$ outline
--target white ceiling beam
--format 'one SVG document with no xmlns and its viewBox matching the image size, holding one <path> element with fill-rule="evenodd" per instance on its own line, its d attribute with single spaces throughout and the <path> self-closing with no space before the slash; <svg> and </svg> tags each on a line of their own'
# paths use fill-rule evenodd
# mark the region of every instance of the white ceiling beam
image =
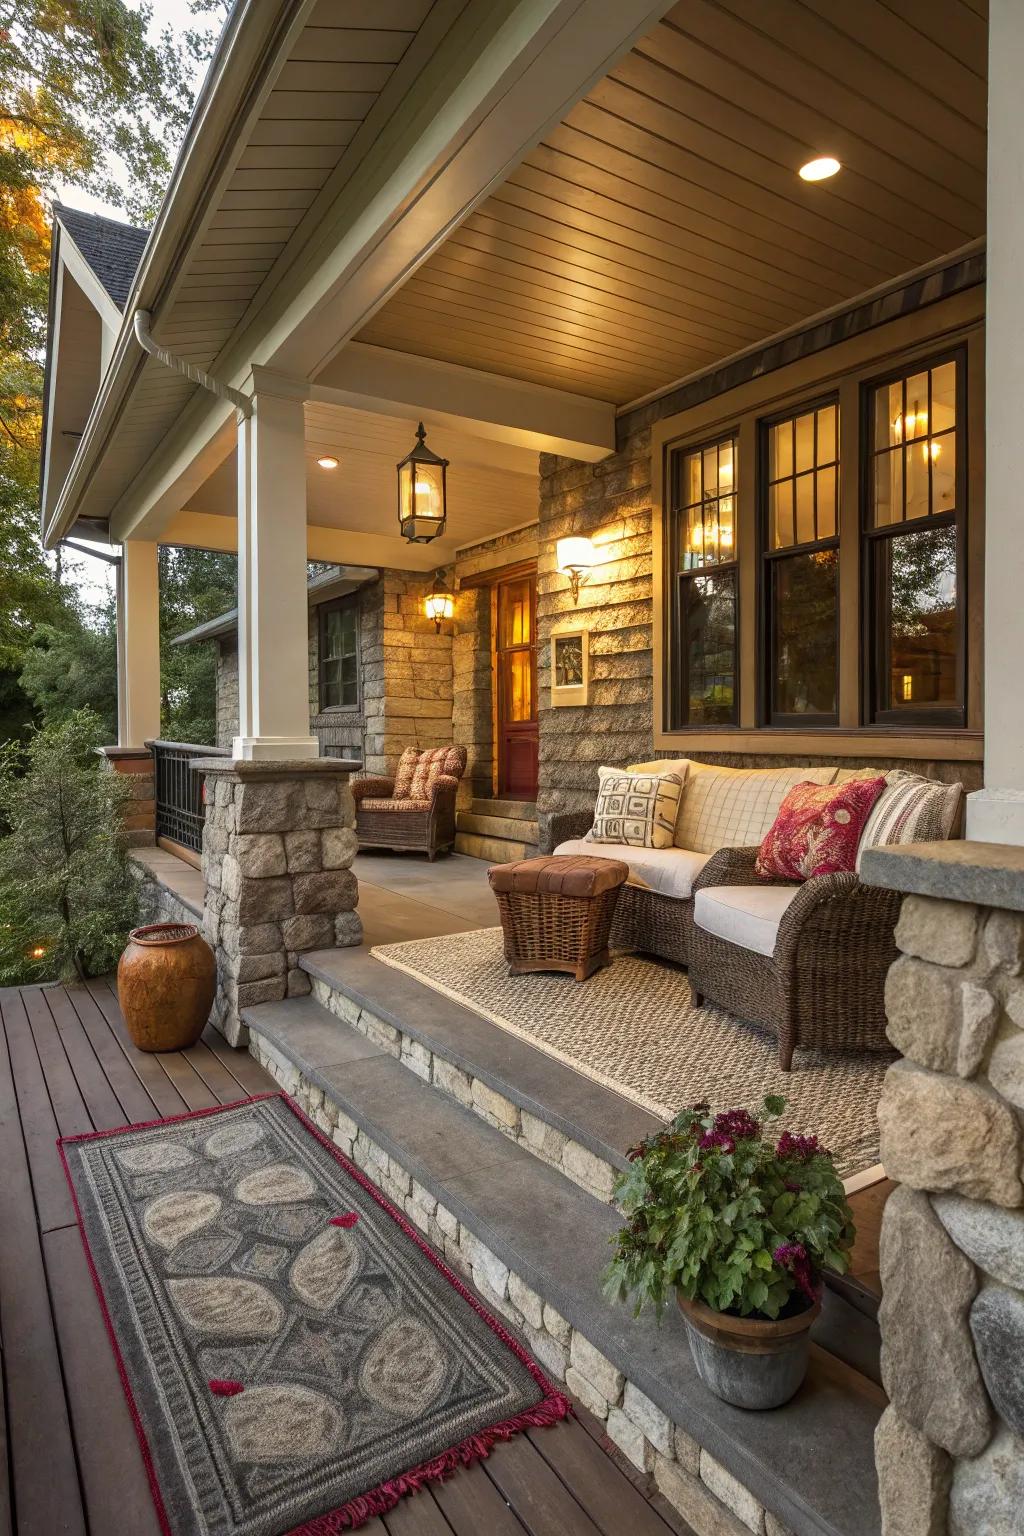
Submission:
<svg viewBox="0 0 1024 1536">
<path fill-rule="evenodd" d="M 328 363 L 311 387 L 310 399 L 405 419 L 426 416 L 433 423 L 464 431 L 488 440 L 594 462 L 606 457 L 615 448 L 615 408 L 611 403 L 467 367 L 352 341 Z"/>
<path fill-rule="evenodd" d="M 412 82 L 402 81 L 402 99 L 387 102 L 388 118 L 362 160 L 354 166 L 346 159 L 303 220 L 254 301 L 245 325 L 220 356 L 215 371 L 221 381 L 241 388 L 254 365 L 270 367 L 297 378 L 312 378 L 334 357 L 559 120 L 671 6 L 665 0 L 470 0 Z M 183 411 L 157 460 L 137 477 L 111 514 L 123 537 L 136 529 L 150 512 L 161 467 L 173 461 L 180 475 L 189 444 L 210 436 L 224 408 L 200 391 Z M 154 314 L 154 330 L 170 316 Z"/>
<path fill-rule="evenodd" d="M 429 545 L 411 545 L 397 536 L 359 533 L 315 525 L 307 525 L 307 556 L 309 560 L 337 564 L 380 567 L 426 573 L 434 571 L 454 558 L 456 539 L 438 540 Z M 159 543 L 237 554 L 237 518 L 184 510 L 166 522 L 160 535 Z"/>
</svg>

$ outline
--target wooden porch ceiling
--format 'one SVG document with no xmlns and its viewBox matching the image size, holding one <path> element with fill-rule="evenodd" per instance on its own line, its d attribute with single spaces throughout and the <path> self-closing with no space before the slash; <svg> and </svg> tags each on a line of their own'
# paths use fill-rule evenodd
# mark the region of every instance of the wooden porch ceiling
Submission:
<svg viewBox="0 0 1024 1536">
<path fill-rule="evenodd" d="M 848 7 L 821 0 L 683 0 L 569 114 L 361 331 L 359 340 L 626 403 L 967 243 L 985 229 L 987 0 L 862 0 Z M 844 166 L 835 180 L 811 185 L 797 178 L 799 165 L 820 154 L 833 154 Z"/>
</svg>

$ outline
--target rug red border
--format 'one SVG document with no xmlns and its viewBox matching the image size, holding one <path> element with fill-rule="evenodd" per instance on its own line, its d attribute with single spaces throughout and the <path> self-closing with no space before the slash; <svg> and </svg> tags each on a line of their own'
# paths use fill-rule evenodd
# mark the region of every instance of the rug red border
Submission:
<svg viewBox="0 0 1024 1536">
<path fill-rule="evenodd" d="M 357 1166 L 314 1124 L 287 1092 L 271 1091 L 180 1115 L 61 1138 L 56 1143 L 71 1194 L 85 1256 L 136 1433 L 163 1536 L 173 1536 L 151 1452 L 114 1329 L 83 1222 L 65 1148 L 86 1141 L 113 1138 L 129 1132 L 203 1118 L 273 1098 L 280 1098 L 309 1132 L 415 1244 L 532 1375 L 544 1395 L 534 1408 L 472 1435 L 437 1456 L 281 1536 L 336 1536 L 394 1508 L 401 1498 L 488 1455 L 493 1446 L 526 1429 L 553 1425 L 573 1412 L 569 1399 L 553 1387 L 535 1361 L 496 1317 L 471 1292 L 461 1279 L 434 1251 L 418 1231 Z"/>
</svg>

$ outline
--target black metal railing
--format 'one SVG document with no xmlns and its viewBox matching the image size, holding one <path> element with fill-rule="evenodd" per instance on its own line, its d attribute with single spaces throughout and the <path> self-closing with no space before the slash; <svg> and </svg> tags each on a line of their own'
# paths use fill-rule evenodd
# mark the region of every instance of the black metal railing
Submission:
<svg viewBox="0 0 1024 1536">
<path fill-rule="evenodd" d="M 195 760 L 215 756 L 229 756 L 227 749 L 198 744 L 157 740 L 149 743 L 154 759 L 156 820 L 156 835 L 173 841 L 197 853 L 201 853 L 205 808 L 203 774 L 192 770 L 190 765 Z"/>
</svg>

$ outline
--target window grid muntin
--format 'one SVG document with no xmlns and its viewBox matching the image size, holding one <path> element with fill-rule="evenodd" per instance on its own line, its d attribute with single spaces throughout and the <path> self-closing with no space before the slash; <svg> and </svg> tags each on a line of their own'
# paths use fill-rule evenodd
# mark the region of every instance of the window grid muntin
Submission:
<svg viewBox="0 0 1024 1536">
<path fill-rule="evenodd" d="M 359 630 L 357 606 L 352 598 L 343 598 L 321 607 L 318 627 L 319 637 L 318 689 L 320 710 L 357 710 L 360 702 L 359 652 Z"/>
<path fill-rule="evenodd" d="M 867 490 L 871 512 L 870 525 L 874 531 L 911 524 L 920 524 L 938 517 L 957 515 L 960 496 L 960 457 L 962 452 L 961 359 L 954 355 L 913 366 L 897 376 L 871 386 L 869 414 L 866 430 L 871 433 L 871 464 Z M 879 466 L 894 461 L 900 464 L 900 515 L 879 522 Z M 927 470 L 927 510 L 922 514 L 908 515 L 908 461 L 920 446 L 925 449 L 924 460 Z M 948 441 L 953 445 L 952 481 L 954 500 L 953 506 L 936 510 L 934 506 L 936 461 Z M 953 367 L 953 422 L 935 432 L 935 376 L 938 370 Z M 879 399 L 898 384 L 900 388 L 900 407 L 897 419 L 901 422 L 895 441 L 887 440 L 880 446 L 878 442 Z M 913 412 L 909 410 L 909 385 L 922 375 L 926 380 L 925 412 L 927 427 L 924 432 L 917 432 L 920 401 L 915 399 Z M 905 428 L 912 418 L 915 430 L 909 434 Z M 891 429 L 894 425 L 887 408 L 886 420 Z"/>
<path fill-rule="evenodd" d="M 677 524 L 681 522 L 678 569 L 689 571 L 728 565 L 736 560 L 736 517 L 738 434 L 729 433 L 696 447 L 680 450 L 677 459 Z M 699 495 L 684 495 L 688 479 L 693 489 L 693 465 L 698 466 Z M 727 486 L 723 488 L 723 450 L 729 455 Z M 714 491 L 709 489 L 709 468 L 712 454 L 714 458 Z M 700 540 L 695 543 L 692 535 L 699 528 Z"/>
<path fill-rule="evenodd" d="M 733 428 L 701 443 L 676 448 L 672 455 L 671 483 L 673 487 L 674 508 L 671 520 L 670 555 L 674 572 L 674 611 L 670 616 L 673 662 L 667 670 L 670 687 L 669 710 L 675 728 L 712 729 L 739 724 L 739 633 L 740 627 L 737 511 L 739 490 L 738 477 L 739 432 Z M 696 578 L 728 577 L 731 586 L 732 632 L 731 680 L 732 703 L 728 718 L 695 723 L 690 719 L 689 656 L 687 648 L 687 616 Z M 709 509 L 713 514 L 718 557 L 724 547 L 729 549 L 728 559 L 714 558 L 697 563 L 697 557 L 705 555 L 707 541 L 703 533 L 697 549 L 693 549 L 691 532 L 694 522 L 692 514 L 699 509 L 702 524 L 707 522 Z M 699 462 L 699 496 L 686 495 L 684 489 L 695 461 Z M 715 494 L 707 495 L 708 455 L 715 453 Z M 730 455 L 728 489 L 721 489 L 723 449 Z M 732 538 L 722 546 L 722 510 L 728 513 L 726 527 Z"/>
<path fill-rule="evenodd" d="M 766 551 L 770 553 L 790 552 L 796 548 L 817 546 L 826 540 L 838 540 L 840 512 L 839 407 L 838 395 L 790 411 L 785 416 L 768 420 L 761 424 L 766 446 L 761 460 L 767 517 Z M 791 508 L 792 537 L 788 542 L 776 541 L 778 524 L 772 492 L 785 485 L 792 485 Z M 813 539 L 798 538 L 798 484 L 802 481 L 811 483 Z M 833 513 L 831 529 L 822 533 L 819 503 L 819 478 L 829 470 L 833 472 Z M 813 450 L 811 463 L 803 469 L 798 468 L 797 425 L 809 416 L 813 417 Z M 790 470 L 772 474 L 775 434 L 788 426 L 790 435 L 789 454 Z M 822 443 L 822 416 L 830 412 L 832 421 L 830 446 Z M 827 446 L 831 449 L 829 457 L 823 457 L 822 448 Z"/>
</svg>

